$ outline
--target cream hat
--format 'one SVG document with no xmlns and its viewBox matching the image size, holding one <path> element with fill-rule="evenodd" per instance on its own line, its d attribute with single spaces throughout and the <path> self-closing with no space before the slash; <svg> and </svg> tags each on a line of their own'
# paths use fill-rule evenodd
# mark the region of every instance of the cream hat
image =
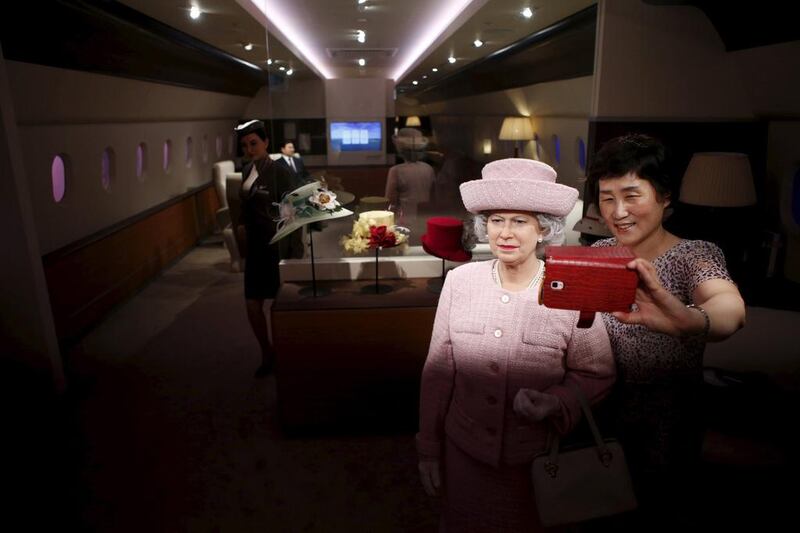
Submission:
<svg viewBox="0 0 800 533">
<path fill-rule="evenodd" d="M 396 135 L 393 136 L 392 139 L 398 151 L 422 151 L 426 149 L 430 140 L 422 134 L 419 130 L 412 128 L 401 128 Z"/>
</svg>

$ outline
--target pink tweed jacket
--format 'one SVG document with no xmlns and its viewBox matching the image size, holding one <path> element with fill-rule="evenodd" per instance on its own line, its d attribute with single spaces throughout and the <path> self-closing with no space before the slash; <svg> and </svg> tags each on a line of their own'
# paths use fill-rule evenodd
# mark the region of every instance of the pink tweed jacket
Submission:
<svg viewBox="0 0 800 533">
<path fill-rule="evenodd" d="M 562 407 L 560 413 L 548 419 L 562 436 L 573 429 L 580 418 L 580 406 L 569 385 L 578 385 L 590 402 L 596 402 L 608 392 L 615 379 L 615 367 L 608 337 L 601 318 L 596 317 L 591 328 L 577 329 L 578 312 L 545 308 L 538 303 L 538 291 L 509 292 L 495 284 L 491 276 L 492 261 L 465 264 L 449 272 L 440 296 L 429 351 L 422 375 L 420 410 L 420 429 L 416 439 L 418 453 L 425 458 L 438 458 L 442 452 L 445 434 L 461 449 L 480 461 L 493 465 L 525 463 L 545 449 L 548 429 L 552 426 L 546 421 L 534 424 L 513 412 L 513 399 L 521 388 L 531 388 L 558 396 Z"/>
</svg>

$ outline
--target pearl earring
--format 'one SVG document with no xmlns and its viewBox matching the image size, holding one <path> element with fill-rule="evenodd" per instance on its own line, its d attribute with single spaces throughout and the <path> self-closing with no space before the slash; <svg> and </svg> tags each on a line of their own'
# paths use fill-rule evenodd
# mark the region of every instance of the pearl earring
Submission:
<svg viewBox="0 0 800 533">
<path fill-rule="evenodd" d="M 541 237 L 539 237 L 537 242 L 540 243 L 544 242 L 543 241 L 543 238 Z"/>
</svg>

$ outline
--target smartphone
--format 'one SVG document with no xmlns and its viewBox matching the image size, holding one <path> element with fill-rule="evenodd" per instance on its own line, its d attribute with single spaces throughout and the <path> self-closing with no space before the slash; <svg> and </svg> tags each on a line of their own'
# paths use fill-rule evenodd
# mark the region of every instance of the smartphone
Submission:
<svg viewBox="0 0 800 533">
<path fill-rule="evenodd" d="M 585 322 L 597 312 L 629 311 L 635 299 L 635 293 L 638 282 L 638 275 L 636 271 L 627 269 L 626 265 L 636 257 L 627 247 L 546 246 L 545 251 L 545 275 L 540 296 L 540 303 L 551 308 L 576 310 L 581 312 L 581 327 L 586 327 Z"/>
</svg>

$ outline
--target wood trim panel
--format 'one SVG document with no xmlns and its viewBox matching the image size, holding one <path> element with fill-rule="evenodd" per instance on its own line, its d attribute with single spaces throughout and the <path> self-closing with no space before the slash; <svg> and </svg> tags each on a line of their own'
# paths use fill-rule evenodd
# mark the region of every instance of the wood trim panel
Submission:
<svg viewBox="0 0 800 533">
<path fill-rule="evenodd" d="M 162 209 L 153 212 L 145 218 L 138 219 L 112 233 L 64 253 L 51 254 L 42 259 L 58 338 L 62 346 L 70 346 L 107 315 L 110 310 L 137 292 L 165 268 L 196 245 L 199 239 L 212 233 L 214 226 L 214 213 L 218 205 L 213 187 L 208 186 L 176 203 L 170 202 Z"/>
<path fill-rule="evenodd" d="M 273 311 L 272 316 L 275 347 L 277 352 L 276 369 L 277 404 L 282 425 L 286 431 L 312 431 L 324 428 L 354 426 L 362 429 L 381 426 L 383 422 L 390 428 L 413 428 L 417 425 L 420 377 L 429 345 L 436 309 L 434 305 L 429 307 L 339 309 L 319 311 Z"/>
</svg>

